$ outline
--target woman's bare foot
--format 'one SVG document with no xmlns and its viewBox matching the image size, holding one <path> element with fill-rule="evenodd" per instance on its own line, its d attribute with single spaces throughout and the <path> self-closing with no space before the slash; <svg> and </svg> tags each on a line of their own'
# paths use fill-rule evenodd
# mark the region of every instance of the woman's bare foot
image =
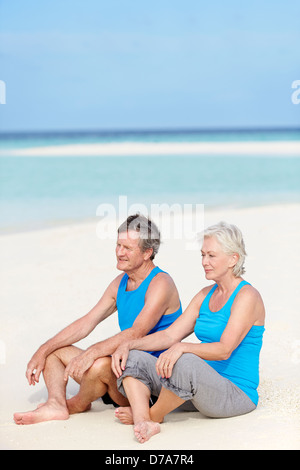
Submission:
<svg viewBox="0 0 300 470">
<path fill-rule="evenodd" d="M 78 394 L 70 399 L 67 400 L 67 406 L 69 413 L 69 414 L 73 414 L 85 412 L 90 410 L 91 408 L 91 402 L 90 404 L 82 403 L 78 397 Z"/>
<path fill-rule="evenodd" d="M 120 407 L 115 410 L 115 417 L 119 419 L 123 424 L 131 425 L 134 424 L 132 411 L 131 407 Z"/>
<path fill-rule="evenodd" d="M 35 424 L 41 422 L 53 420 L 65 420 L 69 418 L 69 413 L 66 407 L 55 402 L 49 402 L 49 401 L 44 404 L 39 405 L 36 410 L 28 412 L 20 412 L 14 414 L 14 420 L 16 424 L 20 425 L 24 425 Z"/>
<path fill-rule="evenodd" d="M 144 421 L 140 423 L 139 423 L 134 426 L 134 432 L 137 439 L 140 443 L 143 443 L 150 439 L 153 435 L 158 434 L 160 431 L 160 426 L 158 423 L 151 421 Z"/>
</svg>

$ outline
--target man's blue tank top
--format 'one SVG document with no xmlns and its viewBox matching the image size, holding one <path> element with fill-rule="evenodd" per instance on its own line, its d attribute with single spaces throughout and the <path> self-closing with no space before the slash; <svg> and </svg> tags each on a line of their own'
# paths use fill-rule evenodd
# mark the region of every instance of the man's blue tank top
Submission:
<svg viewBox="0 0 300 470">
<path fill-rule="evenodd" d="M 258 402 L 258 396 L 257 389 L 259 382 L 259 357 L 262 344 L 263 334 L 265 330 L 264 326 L 258 326 L 254 325 L 236 349 L 232 353 L 228 359 L 219 361 L 205 361 L 221 375 L 229 380 L 246 393 L 256 406 Z M 231 308 L 235 298 L 241 288 L 249 283 L 245 281 L 241 281 L 224 306 L 218 312 L 212 312 L 209 307 L 209 302 L 213 293 L 217 287 L 216 283 L 206 297 L 203 302 L 200 309 L 199 316 L 196 321 L 194 332 L 197 337 L 201 342 L 206 343 L 219 342 L 231 314 Z"/>
<path fill-rule="evenodd" d="M 125 290 L 127 287 L 128 275 L 125 273 L 121 280 L 118 290 L 117 297 L 118 320 L 121 331 L 132 327 L 135 320 L 143 308 L 145 303 L 145 296 L 150 283 L 152 280 L 158 273 L 163 272 L 159 267 L 155 267 L 136 290 L 130 291 Z M 147 334 L 151 334 L 169 327 L 182 313 L 182 308 L 181 303 L 179 308 L 175 313 L 162 315 L 155 327 Z M 161 354 L 162 351 L 155 351 L 149 353 L 157 357 Z"/>
</svg>

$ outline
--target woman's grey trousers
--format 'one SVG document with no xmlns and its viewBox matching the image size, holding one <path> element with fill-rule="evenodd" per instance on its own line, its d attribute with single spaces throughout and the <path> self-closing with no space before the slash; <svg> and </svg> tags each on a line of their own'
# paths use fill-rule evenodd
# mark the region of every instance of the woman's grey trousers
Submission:
<svg viewBox="0 0 300 470">
<path fill-rule="evenodd" d="M 155 367 L 157 358 L 147 352 L 132 350 L 129 355 L 125 370 L 122 375 L 118 380 L 118 389 L 125 397 L 126 395 L 122 382 L 124 378 L 128 376 L 138 379 L 148 387 L 152 395 L 159 396 L 162 386 L 184 400 L 190 402 L 188 407 L 183 409 L 197 410 L 207 417 L 218 418 L 226 418 L 240 415 L 248 413 L 254 410 L 256 406 L 245 393 L 230 381 L 219 374 L 203 360 L 194 354 L 188 353 L 183 354 L 176 363 L 173 369 L 172 376 L 168 379 L 163 379 L 157 375 Z"/>
</svg>

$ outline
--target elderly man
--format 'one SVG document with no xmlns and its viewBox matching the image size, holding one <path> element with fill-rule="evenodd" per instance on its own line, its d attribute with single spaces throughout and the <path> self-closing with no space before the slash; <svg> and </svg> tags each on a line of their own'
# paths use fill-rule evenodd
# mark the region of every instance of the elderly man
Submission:
<svg viewBox="0 0 300 470">
<path fill-rule="evenodd" d="M 117 268 L 123 272 L 110 283 L 100 300 L 91 311 L 65 328 L 39 348 L 28 364 L 26 374 L 30 386 L 36 384 L 42 371 L 48 392 L 48 401 L 31 412 L 15 413 L 14 418 L 16 424 L 32 424 L 44 421 L 68 419 L 69 415 L 90 409 L 92 401 L 104 396 L 104 402 L 116 403 L 121 406 L 128 406 L 127 400 L 117 390 L 116 379 L 111 369 L 111 356 L 120 344 L 166 328 L 175 321 L 182 312 L 178 291 L 171 277 L 153 264 L 153 260 L 158 251 L 160 243 L 160 234 L 155 224 L 143 216 L 138 214 L 131 216 L 119 227 L 116 250 Z M 95 327 L 117 310 L 121 332 L 114 336 L 93 345 L 84 351 L 72 345 L 90 334 Z M 66 386 L 69 376 L 81 385 L 77 395 L 66 401 Z M 158 355 L 160 353 L 154 352 L 150 354 Z"/>
</svg>

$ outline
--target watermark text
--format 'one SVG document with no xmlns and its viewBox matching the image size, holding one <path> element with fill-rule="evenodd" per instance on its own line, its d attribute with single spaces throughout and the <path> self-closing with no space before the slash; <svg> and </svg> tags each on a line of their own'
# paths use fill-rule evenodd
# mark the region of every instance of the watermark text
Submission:
<svg viewBox="0 0 300 470">
<path fill-rule="evenodd" d="M 293 81 L 292 85 L 291 85 L 293 89 L 297 89 L 292 93 L 291 97 L 292 103 L 297 105 L 298 104 L 300 103 L 300 80 L 296 80 L 294 81 Z"/>
<path fill-rule="evenodd" d="M 6 83 L 2 80 L 0 80 L 0 104 L 6 104 Z"/>
<path fill-rule="evenodd" d="M 185 240 L 185 246 L 187 250 L 199 249 L 197 238 L 198 233 L 204 230 L 204 204 L 181 204 L 177 203 L 169 204 L 165 203 L 157 204 L 151 204 L 149 207 L 141 203 L 136 203 L 129 205 L 127 196 L 119 196 L 118 207 L 112 204 L 106 203 L 101 204 L 97 207 L 96 214 L 100 219 L 97 225 L 96 232 L 98 238 L 103 240 L 106 239 L 116 239 L 116 234 L 119 226 L 126 220 L 128 216 L 138 213 L 151 219 L 159 228 L 163 240 Z M 153 238 L 157 235 L 153 234 Z"/>
</svg>

